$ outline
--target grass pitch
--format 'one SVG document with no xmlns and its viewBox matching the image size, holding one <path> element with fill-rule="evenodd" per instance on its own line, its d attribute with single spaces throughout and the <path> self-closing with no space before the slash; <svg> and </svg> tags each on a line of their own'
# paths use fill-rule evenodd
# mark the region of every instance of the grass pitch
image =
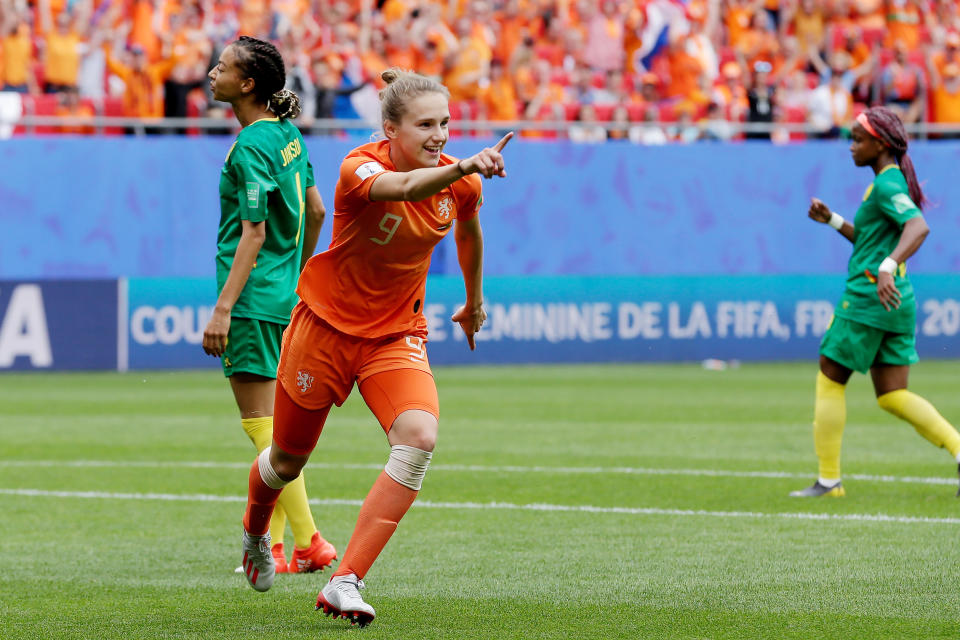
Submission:
<svg viewBox="0 0 960 640">
<path fill-rule="evenodd" d="M 437 638 L 738 638 L 956 638 L 960 633 L 960 503 L 956 493 L 956 465 L 907 426 L 877 408 L 867 379 L 856 375 L 849 386 L 844 455 L 846 499 L 803 500 L 786 497 L 815 479 L 811 424 L 815 363 L 746 365 L 736 370 L 706 371 L 694 365 L 437 368 L 442 413 L 440 442 L 420 497 L 367 577 L 366 599 L 377 609 L 377 620 L 363 631 L 312 610 L 325 576 L 281 575 L 265 595 L 252 591 L 238 574 L 240 522 L 252 447 L 243 434 L 228 386 L 218 372 L 0 375 L 0 595 L 0 635 L 4 638 Z M 315 517 L 324 535 L 343 552 L 363 497 L 385 461 L 388 445 L 357 393 L 330 420 L 305 473 Z M 911 388 L 932 401 L 948 419 L 960 424 L 958 362 L 924 361 L 912 370 Z"/>
</svg>

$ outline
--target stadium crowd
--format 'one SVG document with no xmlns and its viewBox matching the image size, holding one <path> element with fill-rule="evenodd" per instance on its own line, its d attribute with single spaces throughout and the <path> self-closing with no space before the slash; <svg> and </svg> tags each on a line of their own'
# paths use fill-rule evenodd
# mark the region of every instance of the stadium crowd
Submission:
<svg viewBox="0 0 960 640">
<path fill-rule="evenodd" d="M 357 118 L 378 122 L 379 72 L 393 65 L 439 78 L 450 90 L 453 119 L 540 122 L 523 136 L 565 136 L 588 143 L 622 138 L 645 144 L 745 136 L 783 140 L 805 136 L 836 137 L 862 108 L 882 104 L 896 109 L 907 123 L 929 122 L 960 125 L 960 2 L 947 0 L 0 0 L 0 84 L 5 92 L 18 92 L 24 114 L 115 115 L 144 118 L 199 116 L 228 118 L 223 105 L 211 101 L 206 74 L 224 46 L 242 33 L 276 42 L 286 59 L 288 86 L 302 96 L 305 111 L 297 123 L 308 132 L 317 120 Z M 93 127 L 64 127 L 75 133 L 91 132 Z M 569 122 L 558 131 L 548 123 Z"/>
</svg>

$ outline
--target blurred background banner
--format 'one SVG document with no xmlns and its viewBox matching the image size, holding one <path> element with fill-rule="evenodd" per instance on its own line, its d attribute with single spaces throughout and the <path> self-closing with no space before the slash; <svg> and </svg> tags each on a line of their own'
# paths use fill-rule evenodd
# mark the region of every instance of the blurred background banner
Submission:
<svg viewBox="0 0 960 640">
<path fill-rule="evenodd" d="M 429 357 L 433 364 L 454 364 L 773 360 L 813 359 L 843 287 L 843 276 L 753 276 L 549 277 L 489 277 L 484 281 L 488 316 L 474 352 L 470 352 L 460 330 L 448 320 L 464 299 L 462 279 L 452 276 L 430 276 L 424 311 L 430 325 Z M 0 369 L 174 369 L 219 367 L 219 360 L 204 355 L 201 348 L 202 334 L 217 294 L 213 277 L 200 279 L 186 278 L 61 281 L 0 281 Z M 919 275 L 912 278 L 918 291 L 917 345 L 922 358 L 960 358 L 960 293 L 955 275 Z"/>
<path fill-rule="evenodd" d="M 77 369 L 92 370 L 117 369 L 122 333 L 117 329 L 121 320 L 117 280 L 46 280 L 32 281 L 0 280 L 0 370 L 66 370 Z"/>
<path fill-rule="evenodd" d="M 481 214 L 485 237 L 485 272 L 490 275 L 597 275 L 834 274 L 841 279 L 851 246 L 805 216 L 812 195 L 851 219 L 872 176 L 868 170 L 853 167 L 845 142 L 819 142 L 782 146 L 758 143 L 681 145 L 646 147 L 625 144 L 579 145 L 565 141 L 535 142 L 520 139 L 507 146 L 509 179 L 484 181 L 485 201 Z M 219 210 L 217 181 L 231 138 L 150 137 L 11 139 L 0 145 L 0 200 L 4 239 L 0 250 L 0 278 L 213 278 Z M 960 161 L 960 144 L 912 143 L 910 152 L 931 203 L 925 213 L 933 232 L 922 250 L 909 262 L 913 273 L 955 273 L 960 267 L 960 219 L 942 203 L 960 202 L 960 182 L 954 176 Z M 335 183 L 341 158 L 365 138 L 313 138 L 307 140 L 319 190 L 329 210 L 318 248 L 329 244 Z M 459 274 L 454 249 L 440 245 L 431 269 L 434 274 Z M 447 151 L 465 157 L 494 140 L 452 140 Z M 51 178 L 38 188 L 37 176 Z"/>
<path fill-rule="evenodd" d="M 220 365 L 220 359 L 206 355 L 201 348 L 204 328 L 209 320 L 217 297 L 216 280 L 211 278 L 201 279 L 178 278 L 158 279 L 133 278 L 127 281 L 129 305 L 124 314 L 128 319 L 129 332 L 126 337 L 129 357 L 126 366 L 132 369 L 188 368 L 216 367 Z"/>
</svg>

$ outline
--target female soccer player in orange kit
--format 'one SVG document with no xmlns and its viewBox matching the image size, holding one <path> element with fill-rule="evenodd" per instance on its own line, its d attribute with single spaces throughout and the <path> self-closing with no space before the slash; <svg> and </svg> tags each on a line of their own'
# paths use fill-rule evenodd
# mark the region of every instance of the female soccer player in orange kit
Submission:
<svg viewBox="0 0 960 640">
<path fill-rule="evenodd" d="M 465 284 L 466 302 L 450 319 L 460 325 L 472 350 L 486 315 L 482 307 L 482 232 L 476 215 L 482 202 L 480 177 L 506 176 L 501 152 L 513 134 L 508 132 L 497 144 L 461 161 L 441 153 L 448 139 L 448 90 L 441 84 L 411 72 L 391 68 L 381 75 L 387 85 L 380 93 L 384 139 L 355 148 L 343 161 L 335 195 L 332 243 L 328 250 L 308 260 L 297 289 L 300 299 L 284 337 L 278 378 L 272 447 L 261 454 L 251 468 L 243 537 L 244 563 L 253 587 L 264 591 L 273 580 L 273 559 L 260 545 L 281 488 L 300 473 L 316 444 L 332 404 L 342 405 L 355 383 L 385 432 L 391 448 L 388 461 L 362 505 L 355 530 L 337 571 L 318 596 L 316 607 L 364 626 L 373 620 L 376 611 L 359 596 L 362 580 L 419 492 L 436 441 L 439 413 L 437 392 L 426 354 L 427 321 L 422 313 L 427 272 L 433 247 L 453 228 Z"/>
</svg>

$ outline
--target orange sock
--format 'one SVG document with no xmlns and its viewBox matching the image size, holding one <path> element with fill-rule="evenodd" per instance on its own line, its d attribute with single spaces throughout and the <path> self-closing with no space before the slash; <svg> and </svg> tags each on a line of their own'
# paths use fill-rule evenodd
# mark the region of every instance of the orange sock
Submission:
<svg viewBox="0 0 960 640">
<path fill-rule="evenodd" d="M 415 500 L 418 492 L 401 485 L 388 476 L 385 472 L 381 472 L 362 505 L 356 526 L 343 558 L 333 576 L 355 573 L 360 579 L 364 577 L 396 529 L 400 520 Z"/>
<path fill-rule="evenodd" d="M 264 535 L 269 529 L 270 519 L 282 489 L 271 489 L 262 479 L 259 468 L 258 459 L 255 459 L 249 475 L 248 488 L 248 501 L 243 520 L 243 525 L 248 534 L 257 536 Z"/>
</svg>

